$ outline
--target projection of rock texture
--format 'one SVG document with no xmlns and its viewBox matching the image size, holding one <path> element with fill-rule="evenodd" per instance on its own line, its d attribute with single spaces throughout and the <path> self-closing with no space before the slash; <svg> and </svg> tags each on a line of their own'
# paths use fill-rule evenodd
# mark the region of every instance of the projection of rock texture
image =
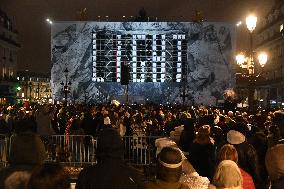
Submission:
<svg viewBox="0 0 284 189">
<path fill-rule="evenodd" d="M 185 83 L 162 82 L 150 83 L 141 83 L 131 82 L 129 85 L 129 93 L 130 99 L 139 100 L 146 100 L 158 103 L 181 103 L 182 99 L 181 95 L 184 88 L 187 95 L 185 102 L 190 103 L 210 105 L 216 105 L 216 100 L 223 99 L 223 90 L 234 87 L 234 74 L 232 69 L 232 65 L 235 39 L 234 25 L 223 23 L 214 23 L 206 22 L 201 24 L 185 22 L 178 23 L 172 22 L 123 22 L 57 22 L 52 25 L 52 36 L 51 40 L 52 58 L 52 64 L 51 79 L 53 95 L 56 100 L 62 100 L 63 95 L 61 82 L 65 82 L 64 71 L 67 67 L 69 71 L 67 80 L 71 82 L 70 93 L 67 98 L 74 103 L 85 102 L 100 103 L 115 98 L 121 98 L 124 94 L 125 87 L 118 82 L 98 82 L 92 81 L 93 73 L 92 50 L 92 33 L 101 30 L 111 31 L 113 33 L 123 34 L 140 33 L 147 34 L 162 33 L 185 33 L 187 36 L 187 75 Z"/>
</svg>

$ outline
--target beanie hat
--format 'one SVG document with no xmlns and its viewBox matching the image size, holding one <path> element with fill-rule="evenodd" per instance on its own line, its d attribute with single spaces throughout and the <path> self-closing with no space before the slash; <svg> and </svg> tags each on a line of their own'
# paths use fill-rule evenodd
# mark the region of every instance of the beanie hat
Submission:
<svg viewBox="0 0 284 189">
<path fill-rule="evenodd" d="M 235 123 L 231 129 L 227 134 L 227 141 L 231 144 L 240 144 L 244 142 L 245 142 L 246 138 L 247 133 L 248 135 L 249 130 L 245 123 L 240 122 L 236 122 L 238 123 Z"/>
<path fill-rule="evenodd" d="M 111 128 L 104 128 L 99 134 L 97 144 L 97 155 L 99 159 L 102 159 L 108 157 L 122 159 L 124 154 L 124 149 L 123 142 L 119 134 L 115 129 Z"/>
<path fill-rule="evenodd" d="M 228 160 L 223 160 L 225 161 L 221 161 L 216 170 L 213 180 L 213 184 L 218 188 L 242 188 L 243 182 L 242 176 L 240 170 L 238 166 L 234 161 Z"/>
</svg>

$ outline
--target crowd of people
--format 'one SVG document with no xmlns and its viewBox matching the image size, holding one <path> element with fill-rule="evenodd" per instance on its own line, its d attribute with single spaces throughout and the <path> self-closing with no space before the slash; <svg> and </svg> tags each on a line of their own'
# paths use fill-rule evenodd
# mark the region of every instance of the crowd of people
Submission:
<svg viewBox="0 0 284 189">
<path fill-rule="evenodd" d="M 97 148 L 96 152 L 97 164 L 83 169 L 77 180 L 76 188 L 80 189 L 103 188 L 139 188 L 154 189 L 171 188 L 175 189 L 192 188 L 199 188 L 187 180 L 194 178 L 197 183 L 199 178 L 208 180 L 207 188 L 223 188 L 266 189 L 270 188 L 275 189 L 284 188 L 284 112 L 280 110 L 267 111 L 261 110 L 251 114 L 244 111 L 233 109 L 225 111 L 219 108 L 200 106 L 196 107 L 151 105 L 133 105 L 104 104 L 100 105 L 78 105 L 74 106 L 48 105 L 43 105 L 23 107 L 2 107 L 0 118 L 0 133 L 9 136 L 13 136 L 9 161 L 9 166 L 1 170 L 0 177 L 0 188 L 29 188 L 33 189 L 40 188 L 71 188 L 68 176 L 62 167 L 52 164 L 44 164 L 44 158 L 45 150 L 39 135 L 89 135 L 97 137 Z M 139 171 L 125 164 L 124 159 L 124 146 L 121 137 L 134 135 L 166 137 L 176 145 L 165 146 L 157 155 L 156 160 L 157 171 L 155 178 L 147 180 Z M 188 166 L 183 166 L 186 160 Z"/>
</svg>

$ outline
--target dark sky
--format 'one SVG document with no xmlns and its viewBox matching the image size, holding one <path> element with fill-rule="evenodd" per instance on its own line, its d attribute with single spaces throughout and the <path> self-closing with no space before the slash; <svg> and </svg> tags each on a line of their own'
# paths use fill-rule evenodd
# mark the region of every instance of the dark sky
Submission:
<svg viewBox="0 0 284 189">
<path fill-rule="evenodd" d="M 258 17 L 262 17 L 272 6 L 274 0 L 0 0 L 0 8 L 6 12 L 14 22 L 19 33 L 19 39 L 22 46 L 19 52 L 18 61 L 18 66 L 19 70 L 28 70 L 42 73 L 49 72 L 51 67 L 50 58 L 50 27 L 45 20 L 48 16 L 56 21 L 71 20 L 78 20 L 78 11 L 86 7 L 89 19 L 93 20 L 99 15 L 103 16 L 108 15 L 110 20 L 117 21 L 122 20 L 123 15 L 130 17 L 138 15 L 139 10 L 144 7 L 149 17 L 158 17 L 158 20 L 181 21 L 181 16 L 183 21 L 190 21 L 193 17 L 196 9 L 202 11 L 207 21 L 223 21 L 235 23 L 239 20 L 243 20 L 250 12 L 254 12 Z M 245 48 L 241 39 L 244 34 L 239 36 L 237 48 Z M 243 33 L 244 27 L 239 29 L 239 33 Z"/>
</svg>

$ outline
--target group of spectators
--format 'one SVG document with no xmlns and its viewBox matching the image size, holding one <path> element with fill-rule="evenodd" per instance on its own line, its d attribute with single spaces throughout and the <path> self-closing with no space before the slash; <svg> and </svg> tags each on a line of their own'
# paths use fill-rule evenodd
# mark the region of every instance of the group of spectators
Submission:
<svg viewBox="0 0 284 189">
<path fill-rule="evenodd" d="M 90 135 L 98 137 L 96 155 L 97 161 L 96 165 L 84 168 L 81 172 L 77 181 L 76 188 L 80 189 L 103 188 L 144 188 L 148 189 L 171 188 L 175 189 L 194 188 L 180 180 L 184 171 L 183 161 L 187 161 L 191 168 L 190 174 L 193 173 L 199 176 L 209 178 L 208 188 L 247 188 L 266 189 L 270 187 L 274 189 L 284 188 L 284 146 L 283 142 L 284 136 L 284 111 L 259 111 L 253 114 L 234 110 L 226 112 L 217 108 L 169 106 L 149 105 L 135 105 L 131 106 L 113 105 L 83 106 L 83 105 L 63 107 L 65 106 L 42 105 L 35 108 L 17 108 L 13 107 L 3 108 L 0 118 L 0 133 L 14 136 L 12 142 L 9 162 L 10 166 L 2 170 L 0 175 L 1 181 L 0 188 L 14 188 L 11 183 L 22 183 L 29 188 L 36 188 L 47 182 L 54 185 L 46 185 L 46 188 L 69 188 L 68 176 L 62 167 L 52 164 L 43 164 L 45 151 L 37 134 L 42 135 Z M 121 137 L 134 135 L 169 137 L 177 145 L 163 148 L 156 158 L 157 173 L 155 179 L 145 180 L 139 171 L 128 166 L 124 162 L 124 146 Z"/>
</svg>

